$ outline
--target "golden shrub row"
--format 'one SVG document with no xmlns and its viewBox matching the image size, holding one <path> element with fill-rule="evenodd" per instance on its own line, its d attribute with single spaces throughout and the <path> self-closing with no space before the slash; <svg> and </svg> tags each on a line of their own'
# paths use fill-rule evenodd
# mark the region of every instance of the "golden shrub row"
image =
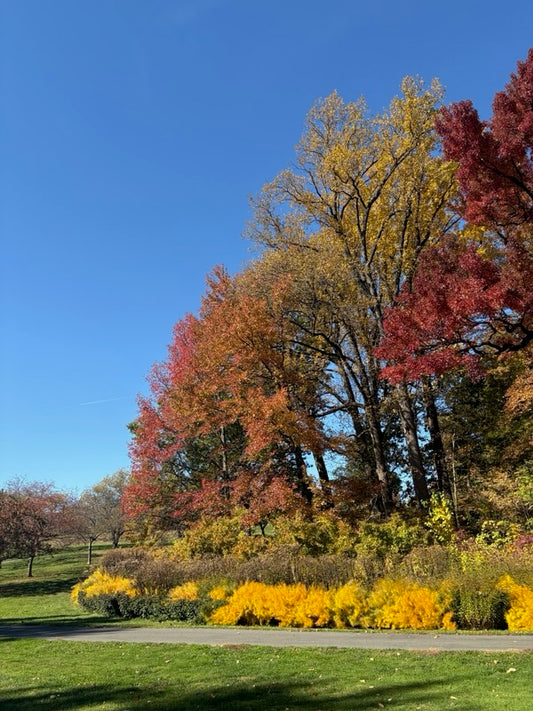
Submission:
<svg viewBox="0 0 533 711">
<path fill-rule="evenodd" d="M 214 612 L 210 620 L 216 624 L 242 624 L 273 625 L 297 627 L 367 627 L 401 629 L 455 629 L 450 608 L 451 597 L 443 591 L 435 591 L 414 583 L 382 579 L 368 595 L 355 581 L 331 590 L 305 585 L 269 585 L 251 582 L 241 585 L 229 599 L 227 604 Z"/>
<path fill-rule="evenodd" d="M 327 589 L 301 584 L 285 584 L 269 585 L 257 582 L 246 582 L 233 591 L 226 586 L 221 585 L 204 592 L 212 600 L 226 602 L 211 615 L 210 622 L 222 625 L 278 625 L 284 627 L 354 627 L 392 629 L 455 629 L 451 608 L 452 595 L 448 585 L 437 590 L 409 581 L 384 578 L 379 580 L 368 593 L 355 581 L 336 588 Z M 510 630 L 533 630 L 533 589 L 517 583 L 507 574 L 498 581 L 498 588 L 507 594 L 510 605 L 505 617 Z M 122 594 L 132 597 L 139 594 L 133 580 L 96 570 L 84 581 L 74 586 L 71 595 L 76 603 L 81 592 L 86 597 Z M 168 596 L 169 600 L 197 600 L 200 596 L 198 582 L 188 582 L 170 589 Z"/>
</svg>

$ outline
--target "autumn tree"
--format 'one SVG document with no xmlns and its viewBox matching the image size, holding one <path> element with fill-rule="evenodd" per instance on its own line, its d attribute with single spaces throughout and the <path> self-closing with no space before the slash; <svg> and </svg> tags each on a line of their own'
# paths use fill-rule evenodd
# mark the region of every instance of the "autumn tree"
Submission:
<svg viewBox="0 0 533 711">
<path fill-rule="evenodd" d="M 28 559 L 27 575 L 32 578 L 34 560 L 39 555 L 49 552 L 70 533 L 72 524 L 72 501 L 67 495 L 54 489 L 51 485 L 39 482 L 26 483 L 18 479 L 7 484 L 0 498 L 2 509 L 0 514 L 3 536 L 7 535 L 4 543 L 10 556 Z"/>
<path fill-rule="evenodd" d="M 122 506 L 122 497 L 128 476 L 128 471 L 120 470 L 106 477 L 101 481 L 81 494 L 75 506 L 76 519 L 75 530 L 78 536 L 87 542 L 87 562 L 89 566 L 92 561 L 92 547 L 95 542 L 102 538 L 110 539 L 114 548 L 116 548 L 125 530 L 125 518 Z"/>
<path fill-rule="evenodd" d="M 384 327 L 385 339 L 379 353 L 395 363 L 384 372 L 390 380 L 415 379 L 425 373 L 441 373 L 460 366 L 479 376 L 481 357 L 493 357 L 523 349 L 533 340 L 533 157 L 533 48 L 526 60 L 520 63 L 505 89 L 494 96 L 492 119 L 483 122 L 470 101 L 462 101 L 440 110 L 435 125 L 442 138 L 444 156 L 456 162 L 460 195 L 455 207 L 471 227 L 460 240 L 446 239 L 423 254 L 413 284 L 405 284 L 394 308 L 388 313 Z"/>
<path fill-rule="evenodd" d="M 284 171 L 265 187 L 255 203 L 255 217 L 248 234 L 267 249 L 283 252 L 290 270 L 294 262 L 289 257 L 312 263 L 313 282 L 322 313 L 320 321 L 300 304 L 300 317 L 316 350 L 324 354 L 335 371 L 335 380 L 361 442 L 365 433 L 375 475 L 380 486 L 383 510 L 391 506 L 391 475 L 385 451 L 387 412 L 392 402 L 403 431 L 407 461 L 416 497 L 420 503 L 428 498 L 428 487 L 422 459 L 413 395 L 403 383 L 389 389 L 379 378 L 381 364 L 373 352 L 383 336 L 384 312 L 398 294 L 403 283 L 411 281 L 420 252 L 454 227 L 456 219 L 446 208 L 456 189 L 451 166 L 436 155 L 437 138 L 433 127 L 437 103 L 442 95 L 436 82 L 429 89 L 409 78 L 402 83 L 402 96 L 395 98 L 385 113 L 369 118 L 363 101 L 345 104 L 336 93 L 319 102 L 308 115 L 305 132 L 297 150 L 297 169 Z"/>
</svg>

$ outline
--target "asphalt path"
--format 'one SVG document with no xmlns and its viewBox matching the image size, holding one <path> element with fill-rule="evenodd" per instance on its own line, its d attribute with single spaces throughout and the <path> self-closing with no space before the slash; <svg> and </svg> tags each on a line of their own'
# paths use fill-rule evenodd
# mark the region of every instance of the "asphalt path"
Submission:
<svg viewBox="0 0 533 711">
<path fill-rule="evenodd" d="M 37 638 L 49 640 L 64 640 L 90 642 L 122 642 L 145 643 L 196 644 L 223 646 L 248 645 L 275 647 L 325 647 L 371 649 L 399 649 L 417 651 L 486 651 L 494 652 L 525 651 L 533 652 L 533 634 L 522 635 L 454 634 L 386 632 L 337 631 L 320 629 L 312 630 L 299 630 L 243 628 L 197 627 L 177 627 L 173 628 L 153 627 L 75 627 L 21 624 L 0 625 L 0 638 Z"/>
</svg>

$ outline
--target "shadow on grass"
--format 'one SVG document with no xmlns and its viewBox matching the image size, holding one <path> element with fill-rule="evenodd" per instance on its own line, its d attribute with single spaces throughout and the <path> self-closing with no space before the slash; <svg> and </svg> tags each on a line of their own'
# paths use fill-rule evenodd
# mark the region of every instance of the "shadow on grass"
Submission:
<svg viewBox="0 0 533 711">
<path fill-rule="evenodd" d="M 446 703 L 447 693 L 442 689 L 449 684 L 450 679 L 436 679 L 429 681 L 383 685 L 374 689 L 365 689 L 348 692 L 331 697 L 312 684 L 296 683 L 261 684 L 253 685 L 251 680 L 246 684 L 210 688 L 196 692 L 186 691 L 186 684 L 154 684 L 146 687 L 126 686 L 120 688 L 101 685 L 97 686 L 72 688 L 57 692 L 46 689 L 23 689 L 12 695 L 0 695 L 0 703 L 3 711 L 33 711 L 35 706 L 48 711 L 73 711 L 98 704 L 109 703 L 120 704 L 129 711 L 140 711 L 146 709 L 153 711 L 214 711 L 226 710 L 230 711 L 284 711 L 297 709 L 312 711 L 323 708 L 329 711 L 360 711 L 379 708 L 382 703 L 389 709 L 433 703 Z M 470 711 L 482 711 L 482 707 L 470 701 L 464 708 Z"/>
<path fill-rule="evenodd" d="M 25 617 L 0 618 L 0 635 L 6 636 L 11 631 L 21 633 L 12 636 L 28 636 L 29 630 L 33 631 L 34 625 L 37 632 L 40 627 L 44 629 L 42 634 L 62 628 L 75 628 L 72 632 L 79 632 L 80 628 L 90 628 L 94 626 L 105 625 L 108 627 L 122 626 L 122 618 L 113 618 L 95 615 L 88 617 L 81 617 L 74 614 L 72 616 L 64 615 L 56 615 Z"/>
<path fill-rule="evenodd" d="M 52 595 L 63 592 L 69 592 L 75 584 L 79 581 L 79 577 L 70 577 L 65 579 L 49 580 L 30 579 L 23 581 L 4 583 L 0 583 L 0 597 L 18 597 Z"/>
</svg>

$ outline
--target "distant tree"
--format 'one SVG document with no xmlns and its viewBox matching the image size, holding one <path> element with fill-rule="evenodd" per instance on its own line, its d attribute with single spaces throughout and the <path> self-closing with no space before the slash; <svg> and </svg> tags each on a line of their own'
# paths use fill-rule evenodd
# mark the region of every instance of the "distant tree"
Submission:
<svg viewBox="0 0 533 711">
<path fill-rule="evenodd" d="M 28 483 L 16 480 L 7 485 L 2 494 L 0 520 L 3 532 L 7 532 L 6 540 L 2 544 L 10 556 L 28 559 L 27 576 L 32 577 L 34 560 L 39 555 L 49 552 L 69 534 L 72 526 L 72 499 L 64 493 L 58 491 L 49 484 L 38 482 Z"/>
<path fill-rule="evenodd" d="M 76 504 L 76 521 L 75 528 L 77 535 L 87 543 L 87 562 L 89 566 L 92 561 L 92 549 L 94 542 L 102 538 L 109 538 L 114 548 L 118 547 L 119 541 L 125 530 L 125 519 L 121 500 L 128 476 L 128 471 L 120 470 L 115 473 L 106 477 L 100 482 L 89 489 L 83 492 Z"/>
</svg>

